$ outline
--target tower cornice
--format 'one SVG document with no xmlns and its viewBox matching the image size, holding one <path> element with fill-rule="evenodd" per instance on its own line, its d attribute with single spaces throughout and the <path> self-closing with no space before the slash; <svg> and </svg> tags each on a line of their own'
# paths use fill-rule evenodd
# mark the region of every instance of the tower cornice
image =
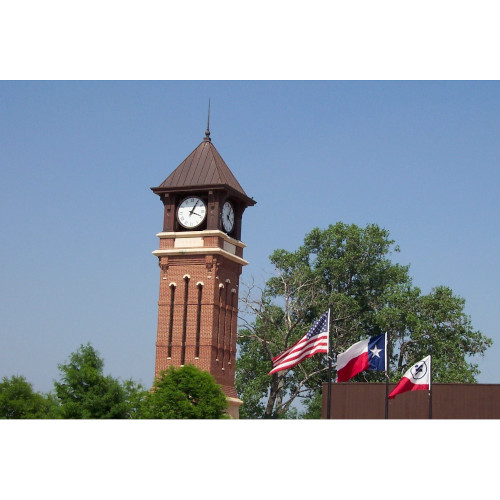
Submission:
<svg viewBox="0 0 500 500">
<path fill-rule="evenodd" d="M 220 255 L 245 267 L 249 263 L 240 256 L 242 253 L 242 249 L 246 247 L 244 243 L 229 236 L 224 232 L 217 230 L 206 230 L 204 231 L 164 232 L 158 233 L 157 236 L 162 240 L 173 240 L 168 248 L 161 248 L 152 252 L 156 257 L 182 255 Z M 215 240 L 219 242 L 218 244 L 210 244 L 206 246 L 206 241 Z"/>
<path fill-rule="evenodd" d="M 239 240 L 233 238 L 228 235 L 222 231 L 218 230 L 206 230 L 202 231 L 163 232 L 157 233 L 156 237 L 163 238 L 196 238 L 203 237 L 216 236 L 223 239 L 228 242 L 238 247 L 245 248 L 246 244 Z"/>
<path fill-rule="evenodd" d="M 152 252 L 154 256 L 160 257 L 165 256 L 188 255 L 221 255 L 229 260 L 246 267 L 248 261 L 221 248 L 217 247 L 198 247 L 196 248 L 184 248 L 166 249 L 162 249 L 156 250 Z"/>
</svg>

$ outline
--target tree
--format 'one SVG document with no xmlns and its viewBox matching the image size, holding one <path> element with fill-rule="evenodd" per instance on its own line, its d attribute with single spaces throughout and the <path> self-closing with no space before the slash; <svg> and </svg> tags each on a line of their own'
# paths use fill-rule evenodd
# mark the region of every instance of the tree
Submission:
<svg viewBox="0 0 500 500">
<path fill-rule="evenodd" d="M 142 387 L 129 380 L 122 384 L 119 380 L 103 375 L 103 369 L 104 363 L 99 354 L 91 345 L 83 345 L 75 352 L 71 354 L 68 363 L 58 365 L 61 375 L 61 380 L 55 383 L 55 391 L 59 406 L 59 417 L 70 419 L 98 419 L 105 418 L 120 419 L 132 417 L 136 410 L 145 392 Z"/>
<path fill-rule="evenodd" d="M 5 419 L 41 419 L 52 418 L 54 414 L 55 403 L 53 399 L 50 395 L 43 395 L 33 390 L 32 384 L 28 382 L 23 376 L 12 376 L 10 379 L 4 376 L 0 384 L 0 418 Z"/>
<path fill-rule="evenodd" d="M 228 418 L 224 412 L 228 404 L 225 396 L 219 385 L 217 385 L 213 376 L 191 365 L 186 365 L 176 369 L 172 366 L 167 370 L 163 371 L 155 381 L 152 391 L 148 394 L 142 402 L 137 418 L 152 419 L 215 419 Z"/>
<path fill-rule="evenodd" d="M 392 378 L 394 381 L 407 370 L 410 365 L 431 353 L 433 381 L 445 383 L 475 383 L 480 372 L 477 363 L 473 363 L 469 358 L 478 355 L 482 355 L 492 343 L 491 339 L 484 337 L 481 332 L 473 328 L 470 317 L 464 313 L 465 300 L 455 295 L 449 287 L 439 285 L 427 295 L 421 295 L 420 289 L 414 288 L 389 297 L 388 305 L 380 311 L 379 321 L 391 335 L 394 354 L 391 359 L 391 369 L 394 374 Z"/>
<path fill-rule="evenodd" d="M 469 362 L 469 356 L 482 355 L 491 344 L 491 340 L 474 330 L 464 311 L 465 302 L 446 287 L 437 287 L 428 295 L 422 295 L 420 290 L 412 284 L 408 266 L 392 262 L 390 256 L 400 250 L 389 237 L 389 232 L 371 223 L 365 228 L 338 223 L 323 230 L 316 228 L 305 236 L 304 243 L 297 251 L 276 250 L 270 257 L 277 273 L 267 281 L 263 290 L 251 285 L 242 297 L 244 327 L 238 334 L 239 358 L 236 368 L 236 388 L 244 403 L 240 409 L 240 416 L 244 418 L 286 418 L 293 403 L 298 399 L 304 401 L 307 417 L 319 417 L 321 384 L 327 377 L 327 356 L 315 356 L 304 361 L 292 369 L 267 376 L 272 366 L 272 358 L 295 343 L 326 310 L 330 309 L 333 320 L 332 351 L 337 354 L 363 338 L 388 332 L 391 340 L 391 372 L 393 381 L 399 379 L 409 365 L 431 353 L 433 357 L 433 378 L 437 381 L 455 382 L 474 381 L 478 372 L 477 365 Z M 353 380 L 383 380 L 380 372 L 364 372 Z"/>
</svg>

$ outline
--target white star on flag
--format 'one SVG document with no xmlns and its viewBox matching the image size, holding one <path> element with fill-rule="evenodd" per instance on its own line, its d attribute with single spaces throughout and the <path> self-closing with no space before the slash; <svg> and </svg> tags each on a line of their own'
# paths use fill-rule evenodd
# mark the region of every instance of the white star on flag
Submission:
<svg viewBox="0 0 500 500">
<path fill-rule="evenodd" d="M 378 370 L 382 371 L 386 370 L 387 334 L 383 334 L 378 336 L 363 340 L 356 343 L 351 346 L 344 352 L 337 355 L 337 382 L 343 382 L 348 381 L 357 374 L 365 370 Z M 378 345 L 386 347 L 383 349 L 379 348 Z"/>
</svg>

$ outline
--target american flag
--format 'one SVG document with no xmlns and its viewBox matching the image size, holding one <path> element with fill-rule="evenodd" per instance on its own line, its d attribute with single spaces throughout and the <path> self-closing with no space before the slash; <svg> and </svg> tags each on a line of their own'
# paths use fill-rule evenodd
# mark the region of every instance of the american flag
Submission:
<svg viewBox="0 0 500 500">
<path fill-rule="evenodd" d="M 296 343 L 284 352 L 273 358 L 273 368 L 268 375 L 283 370 L 288 369 L 298 364 L 305 359 L 319 353 L 328 353 L 329 339 L 329 311 L 327 311 L 314 324 L 307 334 Z"/>
</svg>

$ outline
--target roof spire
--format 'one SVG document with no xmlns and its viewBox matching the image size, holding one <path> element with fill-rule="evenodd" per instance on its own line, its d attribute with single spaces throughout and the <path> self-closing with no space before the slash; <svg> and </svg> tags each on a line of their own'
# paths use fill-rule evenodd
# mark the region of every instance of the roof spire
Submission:
<svg viewBox="0 0 500 500">
<path fill-rule="evenodd" d="M 211 142 L 209 126 L 210 120 L 210 97 L 209 99 L 208 112 L 207 127 L 204 140 L 205 141 Z"/>
</svg>

